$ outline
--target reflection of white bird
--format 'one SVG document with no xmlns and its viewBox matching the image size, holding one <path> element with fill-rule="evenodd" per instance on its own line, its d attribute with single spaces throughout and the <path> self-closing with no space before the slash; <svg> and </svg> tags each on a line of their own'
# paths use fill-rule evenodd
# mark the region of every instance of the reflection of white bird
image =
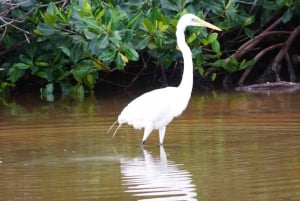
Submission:
<svg viewBox="0 0 300 201">
<path fill-rule="evenodd" d="M 124 191 L 129 193 L 137 199 L 134 200 L 153 201 L 151 200 L 170 201 L 188 200 L 191 201 L 196 200 L 197 196 L 196 187 L 192 180 L 192 174 L 188 171 L 183 169 L 182 164 L 177 164 L 167 159 L 167 156 L 163 146 L 160 146 L 160 157 L 154 157 L 151 153 L 144 149 L 143 150 L 143 157 L 127 158 L 121 158 L 120 164 L 122 177 L 122 185 L 128 188 Z"/>
<path fill-rule="evenodd" d="M 118 122 L 119 124 L 113 136 L 114 136 L 120 126 L 125 123 L 131 125 L 136 129 L 144 128 L 144 135 L 141 143 L 144 144 L 146 140 L 154 129 L 158 129 L 159 133 L 159 141 L 162 146 L 165 135 L 166 126 L 171 122 L 173 118 L 179 116 L 184 111 L 188 104 L 191 94 L 193 83 L 193 70 L 192 53 L 185 41 L 185 36 L 184 32 L 187 26 L 202 26 L 217 30 L 222 30 L 217 27 L 203 20 L 192 14 L 185 14 L 180 19 L 177 25 L 176 35 L 177 39 L 177 44 L 183 55 L 184 64 L 184 68 L 182 80 L 178 87 L 168 87 L 151 91 L 144 94 L 135 99 L 126 106 L 118 117 L 118 119 L 111 127 L 108 131 Z"/>
</svg>

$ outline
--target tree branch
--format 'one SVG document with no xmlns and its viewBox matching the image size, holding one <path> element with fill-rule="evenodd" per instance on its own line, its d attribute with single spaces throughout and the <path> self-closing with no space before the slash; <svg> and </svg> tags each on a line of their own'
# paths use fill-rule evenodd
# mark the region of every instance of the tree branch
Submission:
<svg viewBox="0 0 300 201">
<path fill-rule="evenodd" d="M 245 80 L 252 70 L 257 62 L 267 53 L 270 51 L 280 47 L 285 43 L 279 43 L 274 45 L 273 45 L 266 48 L 261 51 L 253 58 L 254 64 L 246 69 L 242 75 L 238 83 L 239 86 L 242 86 Z"/>
<path fill-rule="evenodd" d="M 251 39 L 238 48 L 238 50 L 234 53 L 225 59 L 225 60 L 228 64 L 230 60 L 230 57 L 236 57 L 234 58 L 239 59 L 243 56 L 255 46 L 260 42 L 267 37 L 270 37 L 276 35 L 290 34 L 292 32 L 286 31 L 271 31 L 269 32 L 263 32 L 257 36 L 255 38 Z"/>
<path fill-rule="evenodd" d="M 292 43 L 296 37 L 300 32 L 300 25 L 297 26 L 292 32 L 289 37 L 286 41 L 285 43 L 275 58 L 273 62 L 270 67 L 273 72 L 274 72 L 276 76 L 276 80 L 279 81 L 280 81 L 279 73 L 278 70 L 278 66 L 281 61 L 287 52 L 290 47 Z"/>
</svg>

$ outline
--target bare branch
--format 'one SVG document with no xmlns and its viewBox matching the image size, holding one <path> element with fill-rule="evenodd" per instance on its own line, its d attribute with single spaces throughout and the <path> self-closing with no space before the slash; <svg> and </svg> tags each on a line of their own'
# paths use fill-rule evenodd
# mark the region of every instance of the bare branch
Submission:
<svg viewBox="0 0 300 201">
<path fill-rule="evenodd" d="M 296 37 L 300 32 L 300 25 L 298 25 L 298 27 L 294 29 L 285 43 L 275 58 L 272 64 L 271 65 L 271 69 L 276 75 L 276 80 L 279 81 L 280 81 L 279 72 L 278 74 L 278 69 L 277 69 L 279 64 L 283 58 L 286 54 L 292 43 Z"/>
<path fill-rule="evenodd" d="M 261 51 L 255 56 L 253 60 L 254 60 L 254 64 L 246 69 L 242 75 L 238 83 L 239 86 L 242 86 L 245 80 L 252 70 L 257 62 L 258 61 L 267 53 L 270 52 L 270 51 L 280 47 L 285 43 L 279 43 L 274 45 L 273 45 L 266 48 Z"/>
<path fill-rule="evenodd" d="M 263 32 L 257 36 L 253 39 L 251 39 L 238 48 L 238 49 L 235 53 L 231 55 L 227 58 L 224 60 L 228 63 L 230 61 L 230 57 L 236 57 L 234 58 L 239 59 L 243 56 L 248 52 L 260 42 L 267 37 L 270 37 L 276 35 L 281 35 L 285 34 L 286 35 L 292 33 L 288 31 L 272 31 L 270 32 Z"/>
</svg>

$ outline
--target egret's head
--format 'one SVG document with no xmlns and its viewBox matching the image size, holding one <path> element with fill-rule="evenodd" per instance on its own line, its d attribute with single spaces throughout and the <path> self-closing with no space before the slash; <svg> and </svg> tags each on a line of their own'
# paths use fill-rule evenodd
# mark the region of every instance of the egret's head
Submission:
<svg viewBox="0 0 300 201">
<path fill-rule="evenodd" d="M 190 26 L 201 26 L 209 28 L 214 30 L 221 31 L 221 29 L 214 25 L 207 22 L 192 14 L 184 14 L 180 19 L 178 23 L 177 28 L 180 28 L 178 27 L 185 29 L 185 27 Z"/>
</svg>

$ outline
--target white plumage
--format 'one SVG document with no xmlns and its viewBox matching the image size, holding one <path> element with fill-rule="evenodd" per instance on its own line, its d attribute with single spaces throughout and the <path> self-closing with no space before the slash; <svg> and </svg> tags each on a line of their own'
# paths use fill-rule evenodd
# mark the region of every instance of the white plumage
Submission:
<svg viewBox="0 0 300 201">
<path fill-rule="evenodd" d="M 154 90 L 146 93 L 138 97 L 129 103 L 122 111 L 118 117 L 118 120 L 109 128 L 108 133 L 117 121 L 119 124 L 113 136 L 115 135 L 118 129 L 122 124 L 126 123 L 133 126 L 136 129 L 140 129 L 144 128 L 144 135 L 142 141 L 143 145 L 153 130 L 157 129 L 159 132 L 159 142 L 161 146 L 164 140 L 166 127 L 173 119 L 181 114 L 186 108 L 190 99 L 193 85 L 193 69 L 192 54 L 190 49 L 186 43 L 184 32 L 187 26 L 203 26 L 220 31 L 221 29 L 209 23 L 204 21 L 192 14 L 185 14 L 180 19 L 177 25 L 176 35 L 177 39 L 177 44 L 183 55 L 184 65 L 184 70 L 181 82 L 178 87 L 168 87 Z"/>
</svg>

